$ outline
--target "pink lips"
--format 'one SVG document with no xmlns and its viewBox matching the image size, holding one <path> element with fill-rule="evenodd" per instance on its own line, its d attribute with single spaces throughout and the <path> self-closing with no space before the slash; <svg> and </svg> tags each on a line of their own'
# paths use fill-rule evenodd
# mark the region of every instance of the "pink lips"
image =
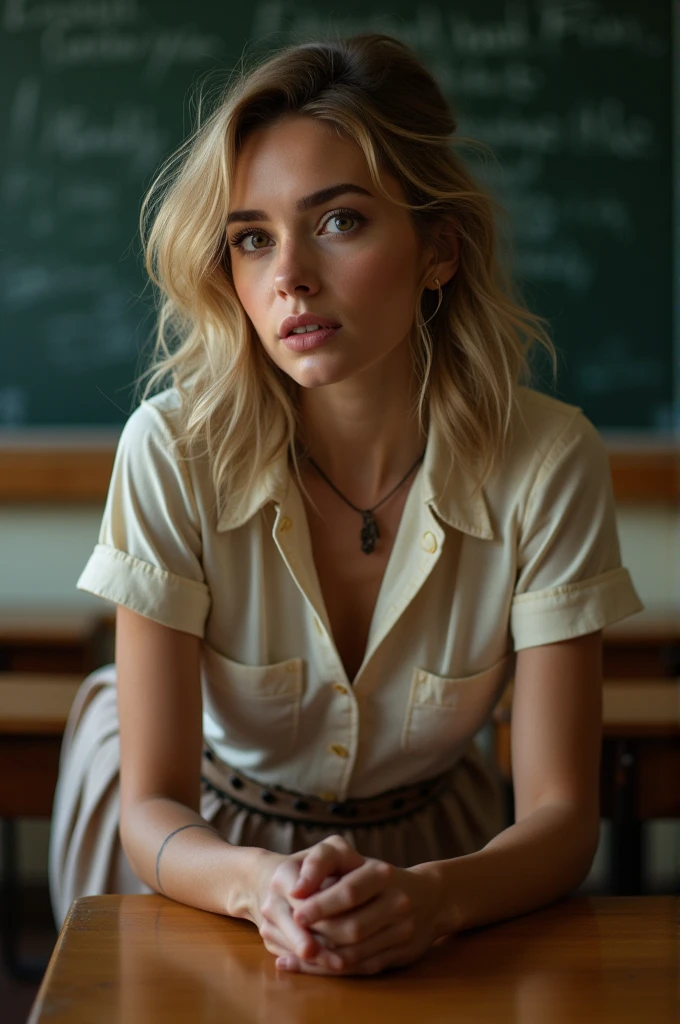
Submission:
<svg viewBox="0 0 680 1024">
<path fill-rule="evenodd" d="M 282 338 L 282 342 L 286 348 L 292 351 L 303 352 L 322 346 L 342 329 L 339 327 L 323 327 L 320 329 L 312 332 L 308 332 L 297 334 L 290 334 Z"/>
<path fill-rule="evenodd" d="M 337 327 L 342 326 L 319 314 L 307 311 L 296 315 L 292 315 L 285 318 L 280 325 L 279 332 L 279 337 L 283 338 L 287 336 L 295 329 L 303 326 L 318 325 L 321 327 Z"/>
</svg>

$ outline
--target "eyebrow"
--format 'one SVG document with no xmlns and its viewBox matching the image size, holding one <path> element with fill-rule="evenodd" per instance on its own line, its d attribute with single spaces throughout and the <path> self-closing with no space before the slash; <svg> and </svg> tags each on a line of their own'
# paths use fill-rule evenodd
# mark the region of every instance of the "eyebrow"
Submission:
<svg viewBox="0 0 680 1024">
<path fill-rule="evenodd" d="M 368 196 L 373 198 L 373 194 L 361 186 L 351 183 L 340 183 L 329 186 L 300 199 L 295 202 L 295 209 L 299 212 L 304 212 L 314 207 L 330 201 L 338 195 L 350 193 Z M 259 208 L 246 210 L 234 211 L 228 215 L 227 226 L 234 222 L 246 222 L 269 219 L 267 213 Z"/>
</svg>

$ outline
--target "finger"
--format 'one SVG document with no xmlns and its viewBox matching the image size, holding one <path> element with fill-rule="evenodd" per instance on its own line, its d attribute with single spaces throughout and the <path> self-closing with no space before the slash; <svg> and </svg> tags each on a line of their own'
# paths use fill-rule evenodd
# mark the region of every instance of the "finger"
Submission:
<svg viewBox="0 0 680 1024">
<path fill-rule="evenodd" d="M 268 951 L 278 957 L 289 957 L 293 963 L 301 963 L 318 968 L 320 972 L 336 971 L 343 966 L 343 961 L 328 948 L 323 937 L 318 943 L 318 953 L 313 956 L 300 956 L 298 949 L 291 947 L 286 936 L 276 923 L 265 920 L 260 930 L 261 937 Z"/>
<path fill-rule="evenodd" d="M 345 967 L 351 969 L 364 967 L 377 957 L 391 950 L 395 961 L 403 955 L 414 933 L 414 925 L 412 917 L 391 925 L 377 932 L 367 939 L 348 945 L 337 947 L 333 952 L 341 958 Z"/>
<path fill-rule="evenodd" d="M 270 889 L 271 895 L 262 907 L 263 913 L 269 914 L 268 908 L 274 905 L 278 906 L 277 900 L 283 900 L 291 913 L 299 903 L 298 899 L 291 894 L 297 882 L 302 864 L 302 859 L 297 860 L 293 856 L 278 865 L 271 878 Z M 305 925 L 299 925 L 291 918 L 293 926 L 304 929 Z M 299 933 L 298 940 L 302 941 L 303 936 Z"/>
<path fill-rule="evenodd" d="M 309 930 L 296 924 L 292 917 L 291 908 L 285 899 L 272 892 L 262 906 L 262 923 L 259 930 L 266 941 L 270 934 L 278 941 L 282 939 L 287 951 L 292 952 L 304 959 L 313 958 L 318 952 L 321 946 Z"/>
<path fill-rule="evenodd" d="M 342 836 L 331 835 L 309 849 L 300 865 L 297 885 L 290 893 L 297 898 L 305 898 L 324 886 L 328 881 L 341 876 L 364 863 L 365 858 L 356 852 Z"/>
<path fill-rule="evenodd" d="M 336 975 L 342 972 L 343 968 L 342 960 L 334 954 L 326 954 L 325 959 L 312 962 L 305 962 L 290 954 L 284 954 L 276 959 L 275 965 L 277 969 L 295 972 L 322 975 Z"/>
<path fill-rule="evenodd" d="M 336 885 L 322 892 L 311 895 L 300 905 L 295 908 L 294 919 L 300 925 L 305 926 L 349 911 L 366 903 L 385 890 L 393 879 L 394 870 L 392 866 L 380 861 L 371 860 L 343 876 Z"/>
<path fill-rule="evenodd" d="M 314 923 L 313 932 L 335 948 L 351 945 L 364 941 L 385 928 L 396 925 L 404 916 L 395 908 L 394 893 L 380 895 L 358 909 Z"/>
<path fill-rule="evenodd" d="M 310 848 L 301 865 L 297 882 L 290 890 L 290 894 L 299 899 L 316 893 L 324 880 L 333 875 L 343 875 L 362 865 L 365 859 L 339 836 L 332 836 Z"/>
<path fill-rule="evenodd" d="M 413 961 L 415 957 L 412 950 L 408 947 L 389 949 L 373 957 L 354 966 L 349 966 L 337 973 L 348 976 L 357 975 L 373 975 L 386 970 L 405 966 Z"/>
</svg>

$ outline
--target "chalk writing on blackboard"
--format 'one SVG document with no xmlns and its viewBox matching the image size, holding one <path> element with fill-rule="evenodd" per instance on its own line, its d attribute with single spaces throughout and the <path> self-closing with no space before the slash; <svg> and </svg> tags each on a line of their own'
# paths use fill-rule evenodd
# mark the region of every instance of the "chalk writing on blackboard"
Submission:
<svg viewBox="0 0 680 1024">
<path fill-rule="evenodd" d="M 491 148 L 485 153 L 464 152 L 473 169 L 509 213 L 517 278 L 532 291 L 531 303 L 552 322 L 563 356 L 562 397 L 582 404 L 598 423 L 649 426 L 669 421 L 671 340 L 670 222 L 670 16 L 648 0 L 456 0 L 345 0 L 337 5 L 310 0 L 256 0 L 251 4 L 186 4 L 185 0 L 5 0 L 0 12 L 0 55 L 5 83 L 0 111 L 5 144 L 0 155 L 0 232 L 11 241 L 10 255 L 0 257 L 0 311 L 11 360 L 6 367 L 0 422 L 66 423 L 72 409 L 78 423 L 112 422 L 112 405 L 101 398 L 122 391 L 137 375 L 139 350 L 152 328 L 138 236 L 139 206 L 157 168 L 193 127 L 189 94 L 208 73 L 225 82 L 241 58 L 322 36 L 384 31 L 411 46 L 433 73 L 456 113 L 459 136 L 474 138 Z M 52 402 L 53 378 L 71 401 Z"/>
<path fill-rule="evenodd" d="M 26 389 L 16 386 L 1 386 L 0 391 L 0 426 L 5 427 L 20 426 L 26 422 L 28 409 L 28 395 Z"/>
</svg>

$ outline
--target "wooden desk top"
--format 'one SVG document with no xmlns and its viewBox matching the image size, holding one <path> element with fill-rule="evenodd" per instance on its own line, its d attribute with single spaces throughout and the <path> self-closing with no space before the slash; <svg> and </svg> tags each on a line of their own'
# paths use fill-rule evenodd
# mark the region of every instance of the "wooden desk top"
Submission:
<svg viewBox="0 0 680 1024">
<path fill-rule="evenodd" d="M 680 901 L 673 897 L 598 898 L 574 897 L 534 913 L 446 940 L 409 968 L 369 978 L 335 978 L 277 972 L 253 925 L 192 909 L 157 895 L 87 897 L 73 903 L 27 1023 L 115 1024 L 222 1024 L 235 1022 L 290 1024 L 356 1024 L 471 1021 L 489 1024 L 589 1024 L 638 1024 L 643 1021 L 665 1024 L 678 1021 L 678 918 Z"/>
</svg>

